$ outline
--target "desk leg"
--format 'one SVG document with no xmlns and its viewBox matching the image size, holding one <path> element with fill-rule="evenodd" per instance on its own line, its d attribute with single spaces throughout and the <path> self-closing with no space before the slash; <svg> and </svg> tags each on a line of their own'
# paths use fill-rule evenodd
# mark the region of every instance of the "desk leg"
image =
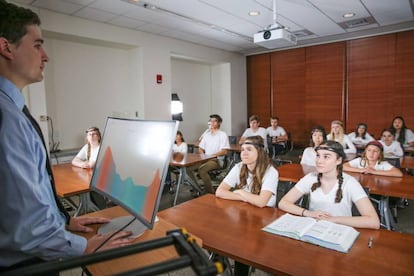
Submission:
<svg viewBox="0 0 414 276">
<path fill-rule="evenodd" d="M 79 205 L 74 215 L 75 217 L 86 213 L 91 212 L 99 211 L 100 209 L 91 201 L 89 193 L 83 193 L 79 195 Z"/>
<path fill-rule="evenodd" d="M 382 223 L 384 223 L 387 230 L 396 230 L 396 226 L 389 207 L 389 197 L 387 196 L 381 196 L 380 205 L 381 218 L 382 217 L 383 217 L 385 221 Z"/>
<path fill-rule="evenodd" d="M 185 173 L 186 175 L 185 168 L 186 167 L 180 167 L 180 172 L 178 177 L 176 191 L 174 200 L 173 205 L 174 207 L 176 204 L 178 196 L 181 183 L 183 182 L 185 178 L 184 177 Z"/>
</svg>

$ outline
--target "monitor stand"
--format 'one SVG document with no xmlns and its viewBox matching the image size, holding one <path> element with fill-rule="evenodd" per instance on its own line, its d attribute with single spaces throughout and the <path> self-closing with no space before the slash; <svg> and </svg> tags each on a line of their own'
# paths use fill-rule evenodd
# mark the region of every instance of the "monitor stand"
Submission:
<svg viewBox="0 0 414 276">
<path fill-rule="evenodd" d="M 108 223 L 107 224 L 103 224 L 98 230 L 98 234 L 105 234 L 109 232 L 116 231 L 117 231 L 122 228 L 130 222 L 134 217 L 132 216 L 121 216 L 123 217 L 118 217 L 113 219 Z M 145 226 L 142 222 L 135 218 L 136 219 L 127 227 L 123 230 L 126 231 L 131 231 L 132 233 L 131 237 L 135 238 L 143 234 L 148 228 L 149 227 Z"/>
</svg>

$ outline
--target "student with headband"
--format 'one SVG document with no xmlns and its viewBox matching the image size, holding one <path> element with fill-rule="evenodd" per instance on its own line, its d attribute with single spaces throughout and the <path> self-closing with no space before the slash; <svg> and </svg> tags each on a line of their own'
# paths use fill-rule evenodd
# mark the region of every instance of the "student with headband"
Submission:
<svg viewBox="0 0 414 276">
<path fill-rule="evenodd" d="M 98 127 L 90 127 L 85 131 L 86 135 L 86 140 L 87 142 L 81 149 L 72 161 L 72 165 L 83 168 L 94 168 L 99 150 L 100 147 L 101 135 L 100 131 Z"/>
<path fill-rule="evenodd" d="M 331 122 L 331 131 L 327 136 L 327 140 L 330 140 L 338 142 L 342 145 L 345 153 L 348 154 L 353 154 L 357 153 L 357 149 L 356 148 L 352 142 L 346 134 L 344 134 L 344 126 L 342 122 L 338 120 L 335 120 Z"/>
<path fill-rule="evenodd" d="M 379 218 L 370 200 L 358 181 L 353 177 L 342 172 L 345 155 L 342 145 L 334 141 L 326 141 L 316 148 L 317 155 L 316 160 L 316 164 L 317 172 L 310 173 L 305 176 L 283 197 L 279 203 L 279 208 L 289 213 L 301 216 L 312 217 L 316 219 L 325 220 L 354 227 L 378 229 L 380 226 Z M 309 210 L 295 204 L 304 194 L 309 194 Z M 354 203 L 361 216 L 352 217 L 352 203 Z"/>
<path fill-rule="evenodd" d="M 276 201 L 276 194 L 278 182 L 278 171 L 271 165 L 270 160 L 264 148 L 263 138 L 260 136 L 252 136 L 247 138 L 241 146 L 241 162 L 235 165 L 219 186 L 216 192 L 216 196 L 224 199 L 244 201 L 256 206 L 261 207 L 269 206 L 270 207 L 275 207 Z"/>
<path fill-rule="evenodd" d="M 367 145 L 361 157 L 352 160 L 344 164 L 344 171 L 355 172 L 387 176 L 402 177 L 402 173 L 401 170 L 393 166 L 389 162 L 385 161 L 384 162 L 383 145 L 378 141 L 370 141 Z"/>
</svg>

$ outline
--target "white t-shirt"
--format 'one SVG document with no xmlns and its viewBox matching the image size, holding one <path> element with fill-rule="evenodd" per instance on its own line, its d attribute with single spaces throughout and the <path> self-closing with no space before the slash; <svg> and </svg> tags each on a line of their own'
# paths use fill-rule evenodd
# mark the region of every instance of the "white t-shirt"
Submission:
<svg viewBox="0 0 414 276">
<path fill-rule="evenodd" d="M 384 156 L 388 158 L 391 157 L 402 157 L 404 154 L 403 150 L 400 143 L 396 141 L 394 141 L 388 146 L 382 141 L 381 140 L 379 141 L 383 146 L 383 148 Z"/>
<path fill-rule="evenodd" d="M 206 155 L 211 155 L 215 154 L 223 149 L 228 149 L 230 148 L 228 136 L 227 135 L 224 131 L 218 130 L 215 134 L 211 131 L 205 133 L 199 145 L 200 148 L 204 149 Z M 223 161 L 225 156 L 224 156 L 219 156 L 218 159 Z"/>
<path fill-rule="evenodd" d="M 82 160 L 82 161 L 86 161 L 87 159 L 87 149 L 88 145 L 87 144 L 83 146 L 76 156 L 78 158 Z M 96 148 L 91 148 L 91 151 L 89 161 L 96 162 L 97 156 L 99 151 L 100 145 Z"/>
<path fill-rule="evenodd" d="M 287 134 L 283 127 L 279 126 L 276 127 L 276 129 L 272 129 L 274 128 L 271 126 L 266 129 L 266 135 L 270 136 L 271 137 L 276 137 L 283 136 Z M 281 142 L 277 144 L 284 145 L 285 145 L 284 142 Z"/>
<path fill-rule="evenodd" d="M 349 175 L 344 173 L 343 176 L 342 193 L 343 197 L 339 203 L 335 203 L 336 194 L 338 187 L 338 182 L 326 195 L 320 187 L 316 189 L 312 192 L 311 189 L 312 185 L 317 182 L 317 172 L 312 172 L 303 177 L 294 187 L 304 194 L 310 194 L 309 210 L 313 211 L 318 210 L 327 211 L 333 216 L 352 216 L 352 204 L 362 198 L 367 197 L 366 193 L 359 182 L 356 179 Z"/>
<path fill-rule="evenodd" d="M 175 143 L 174 143 L 172 148 L 173 152 L 186 153 L 187 153 L 188 149 L 187 144 L 184 142 L 182 142 L 179 146 Z"/>
<path fill-rule="evenodd" d="M 382 161 L 381 163 L 377 162 L 374 168 L 379 171 L 387 171 L 392 169 L 393 167 L 390 163 L 386 161 Z M 348 162 L 351 167 L 356 168 L 364 168 L 367 167 L 363 164 L 361 164 L 361 160 L 362 160 L 359 156 L 358 158 L 351 160 Z"/>
<path fill-rule="evenodd" d="M 276 197 L 278 182 L 278 172 L 273 166 L 269 166 L 264 175 L 262 182 L 261 191 L 265 190 L 269 191 L 273 194 L 266 205 L 270 207 L 275 207 L 276 201 Z M 234 166 L 228 174 L 223 181 L 224 182 L 233 188 L 240 184 L 240 171 L 243 164 L 240 162 Z M 250 172 L 247 179 L 247 186 L 244 187 L 244 191 L 251 192 L 251 188 L 252 178 Z"/>
<path fill-rule="evenodd" d="M 248 138 L 246 137 L 257 136 L 257 135 L 262 136 L 265 149 L 267 148 L 267 144 L 266 129 L 262 127 L 259 127 L 255 133 L 252 128 L 248 128 L 243 132 L 242 137 Z"/>
<path fill-rule="evenodd" d="M 307 147 L 303 152 L 300 164 L 305 165 L 312 166 L 316 166 L 316 152 L 313 147 Z"/>
<path fill-rule="evenodd" d="M 362 139 L 362 137 L 356 137 L 356 136 L 355 132 L 353 132 L 348 134 L 348 138 L 350 139 L 353 144 L 358 145 L 364 145 L 364 146 L 369 142 L 375 140 L 370 134 L 366 133 L 365 135 L 365 139 Z"/>
<path fill-rule="evenodd" d="M 344 134 L 342 146 L 344 147 L 344 151 L 346 154 L 351 153 L 357 153 L 356 148 L 350 139 L 346 134 Z M 328 134 L 327 136 L 327 140 L 332 140 L 332 138 L 331 134 Z M 339 139 L 335 139 L 335 141 L 339 142 Z"/>
<path fill-rule="evenodd" d="M 414 134 L 410 129 L 406 129 L 405 132 L 405 143 L 403 145 L 404 147 L 408 147 L 408 143 L 414 142 Z M 398 140 L 399 136 L 399 133 L 396 133 L 395 138 L 395 140 Z"/>
</svg>

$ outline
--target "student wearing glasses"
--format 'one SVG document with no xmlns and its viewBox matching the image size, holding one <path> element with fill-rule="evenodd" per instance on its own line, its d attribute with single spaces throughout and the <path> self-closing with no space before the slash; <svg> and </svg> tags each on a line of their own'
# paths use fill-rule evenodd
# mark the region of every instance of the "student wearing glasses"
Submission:
<svg viewBox="0 0 414 276">
<path fill-rule="evenodd" d="M 227 153 L 227 150 L 230 148 L 228 136 L 225 132 L 220 130 L 222 119 L 218 114 L 211 114 L 210 117 L 210 131 L 206 132 L 202 138 L 199 145 L 199 154 L 205 154 L 211 156 L 215 156 L 216 158 L 208 161 L 199 165 L 198 164 L 187 168 L 187 172 L 195 184 L 197 185 L 197 179 L 195 176 L 195 171 L 199 171 L 198 172 L 204 184 L 205 192 L 213 194 L 215 192 L 212 185 L 210 176 L 209 176 L 208 172 L 212 170 L 222 168 L 224 164 L 224 159 Z"/>
<path fill-rule="evenodd" d="M 359 182 L 352 176 L 343 173 L 343 164 L 346 157 L 342 145 L 334 141 L 326 141 L 316 148 L 317 155 L 316 160 L 316 164 L 317 172 L 312 172 L 303 177 L 280 201 L 278 207 L 282 210 L 296 215 L 310 217 L 317 219 L 324 220 L 353 227 L 378 229 L 380 226 L 379 218 L 370 200 Z M 309 210 L 295 204 L 304 194 L 309 194 Z M 362 216 L 352 216 L 352 206 L 353 202 L 361 215 Z"/>
<path fill-rule="evenodd" d="M 100 146 L 101 134 L 99 128 L 95 127 L 91 127 L 86 130 L 86 138 L 87 142 L 81 149 L 72 161 L 72 165 L 83 168 L 93 168 L 95 165 Z"/>
</svg>

